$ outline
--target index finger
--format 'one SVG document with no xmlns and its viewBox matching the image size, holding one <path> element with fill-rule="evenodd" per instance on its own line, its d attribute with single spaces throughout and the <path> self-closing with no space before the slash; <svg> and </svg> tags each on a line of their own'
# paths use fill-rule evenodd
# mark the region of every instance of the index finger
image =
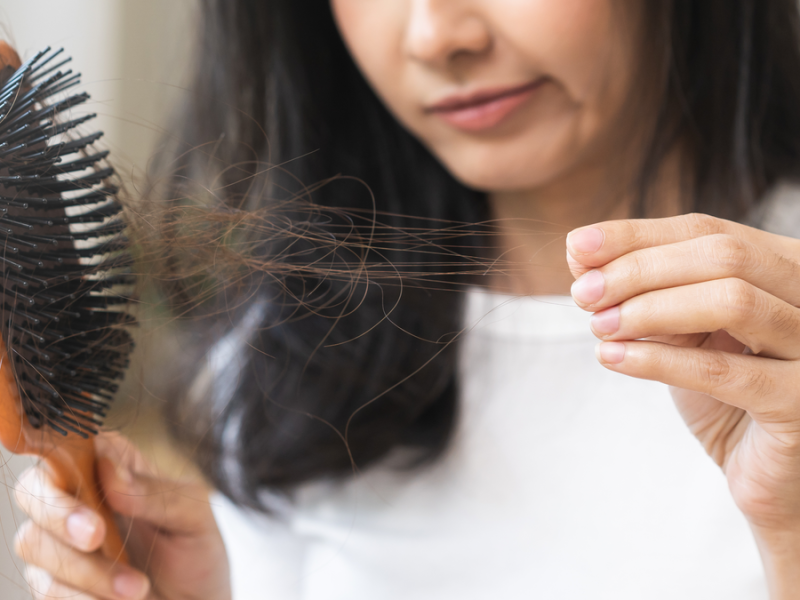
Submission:
<svg viewBox="0 0 800 600">
<path fill-rule="evenodd" d="M 600 267 L 631 252 L 652 247 L 676 243 L 710 235 L 723 234 L 732 235 L 763 248 L 771 250 L 779 255 L 800 253 L 800 240 L 769 233 L 731 221 L 695 213 L 674 217 L 655 219 L 637 219 L 609 221 L 573 230 L 567 237 L 567 250 L 575 271 L 582 271 L 580 267 L 589 268 Z"/>
</svg>

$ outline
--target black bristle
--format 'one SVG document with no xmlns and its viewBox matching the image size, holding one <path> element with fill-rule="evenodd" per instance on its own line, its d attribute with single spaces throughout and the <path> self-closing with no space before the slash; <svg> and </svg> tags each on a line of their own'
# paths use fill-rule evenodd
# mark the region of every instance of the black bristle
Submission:
<svg viewBox="0 0 800 600">
<path fill-rule="evenodd" d="M 0 270 L 2 274 L 2 331 L 20 388 L 23 407 L 33 428 L 47 427 L 62 435 L 75 434 L 85 438 L 98 432 L 128 361 L 134 343 L 125 328 L 135 325 L 135 319 L 125 311 L 134 281 L 125 230 L 114 172 L 106 162 L 109 152 L 92 148 L 103 132 L 81 133 L 77 130 L 96 115 L 68 115 L 69 111 L 87 102 L 88 93 L 66 94 L 67 90 L 78 84 L 81 76 L 63 68 L 71 59 L 48 49 L 32 58 L 0 84 Z"/>
<path fill-rule="evenodd" d="M 22 265 L 18 263 L 12 261 L 0 255 L 0 268 L 3 268 L 5 272 L 8 272 L 10 268 L 17 272 L 21 272 L 24 270 Z"/>
<path fill-rule="evenodd" d="M 63 53 L 64 49 L 62 48 L 50 53 L 49 48 L 43 53 L 48 55 L 40 61 L 36 61 L 36 65 L 31 70 L 29 77 L 34 81 L 38 80 L 71 61 L 71 57 L 66 58 L 60 62 L 43 71 L 41 70 L 50 63 L 54 59 Z"/>
</svg>

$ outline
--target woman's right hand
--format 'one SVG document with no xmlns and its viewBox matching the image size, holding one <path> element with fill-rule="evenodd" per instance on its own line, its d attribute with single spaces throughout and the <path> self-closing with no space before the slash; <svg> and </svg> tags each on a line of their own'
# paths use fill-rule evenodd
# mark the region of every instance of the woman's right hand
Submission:
<svg viewBox="0 0 800 600">
<path fill-rule="evenodd" d="M 44 467 L 32 467 L 21 476 L 16 488 L 16 501 L 30 519 L 20 526 L 15 542 L 15 551 L 28 565 L 28 578 L 34 598 L 68 598 L 76 600 L 226 600 L 231 596 L 227 555 L 208 501 L 207 487 L 196 483 L 182 483 L 158 478 L 130 442 L 118 434 L 103 434 L 96 439 L 99 481 L 110 506 L 119 516 L 120 530 L 131 560 L 131 566 L 118 564 L 97 552 L 105 537 L 105 525 L 98 515 L 54 487 Z"/>
</svg>

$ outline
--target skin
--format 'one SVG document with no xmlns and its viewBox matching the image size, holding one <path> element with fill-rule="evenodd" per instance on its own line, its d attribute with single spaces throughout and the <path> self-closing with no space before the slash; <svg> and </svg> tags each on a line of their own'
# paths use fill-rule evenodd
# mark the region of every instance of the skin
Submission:
<svg viewBox="0 0 800 600">
<path fill-rule="evenodd" d="M 95 438 L 99 461 L 98 478 L 110 506 L 119 516 L 118 521 L 133 567 L 117 564 L 105 558 L 98 552 L 105 535 L 104 522 L 72 498 L 55 488 L 46 471 L 34 466 L 21 476 L 15 491 L 17 504 L 31 518 L 20 526 L 15 542 L 15 551 L 29 564 L 27 575 L 33 598 L 70 598 L 76 600 L 106 600 L 229 599 L 231 594 L 227 555 L 209 504 L 207 487 L 193 480 L 177 481 L 160 476 L 133 445 L 119 434 L 103 434 Z"/>
<path fill-rule="evenodd" d="M 498 277 L 492 284 L 498 290 L 529 294 L 569 292 L 583 309 L 596 314 L 592 328 L 601 341 L 597 360 L 616 373 L 668 383 L 685 422 L 726 474 L 733 497 L 753 528 L 774 599 L 791 598 L 800 581 L 800 503 L 800 344 L 799 242 L 710 217 L 678 215 L 676 156 L 669 161 L 659 184 L 664 219 L 627 220 L 630 198 L 627 192 L 643 122 L 631 122 L 631 99 L 642 97 L 634 85 L 640 46 L 634 2 L 625 10 L 612 0 L 334 0 L 330 3 L 343 37 L 361 71 L 396 117 L 463 183 L 488 193 L 493 213 L 503 224 L 500 252 L 508 259 L 532 268 Z M 123 439 L 100 437 L 98 451 L 119 467 L 103 463 L 99 477 L 113 508 L 130 520 L 132 562 L 149 578 L 131 599 L 226 598 L 230 591 L 224 549 L 201 487 L 170 484 L 151 474 Z M 122 568 L 103 563 L 92 552 L 102 541 L 102 529 L 72 537 L 65 523 L 81 506 L 36 502 L 48 477 L 36 469 L 22 479 L 17 499 L 32 520 L 19 529 L 18 550 L 29 563 L 53 575 L 53 582 L 40 587 L 38 596 L 88 589 L 74 598 L 124 598 L 113 592 L 113 578 Z M 470 133 L 453 127 L 425 108 L 448 95 L 492 87 L 522 85 L 541 76 L 545 82 L 524 106 L 491 130 Z M 563 235 L 573 229 L 567 241 L 568 262 L 564 261 Z"/>
</svg>

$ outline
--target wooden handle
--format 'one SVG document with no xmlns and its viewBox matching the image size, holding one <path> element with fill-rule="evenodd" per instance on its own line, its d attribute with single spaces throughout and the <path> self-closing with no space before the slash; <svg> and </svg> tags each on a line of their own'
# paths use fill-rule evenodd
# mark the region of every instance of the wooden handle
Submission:
<svg viewBox="0 0 800 600">
<path fill-rule="evenodd" d="M 105 502 L 96 477 L 96 458 L 93 441 L 80 438 L 76 436 L 70 436 L 63 440 L 56 440 L 51 450 L 42 456 L 44 462 L 50 473 L 56 487 L 70 495 L 77 497 L 84 505 L 98 513 L 104 520 L 107 532 L 101 551 L 107 557 L 113 560 L 128 563 L 129 561 L 120 533 L 114 521 L 113 513 Z"/>
</svg>

